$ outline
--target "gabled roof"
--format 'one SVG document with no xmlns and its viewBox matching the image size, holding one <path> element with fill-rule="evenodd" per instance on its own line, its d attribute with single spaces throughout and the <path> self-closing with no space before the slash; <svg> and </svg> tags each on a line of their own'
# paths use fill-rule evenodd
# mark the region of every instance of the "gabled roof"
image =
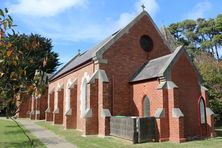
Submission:
<svg viewBox="0 0 222 148">
<path fill-rule="evenodd" d="M 75 69 L 81 65 L 88 62 L 93 60 L 97 60 L 101 58 L 103 53 L 116 41 L 126 33 L 128 33 L 129 29 L 144 16 L 148 16 L 153 26 L 154 26 L 167 47 L 170 48 L 167 43 L 167 42 L 162 35 L 158 28 L 155 24 L 150 16 L 146 11 L 142 11 L 138 16 L 134 18 L 131 22 L 122 29 L 121 29 L 110 36 L 104 40 L 96 46 L 95 47 L 90 49 L 84 53 L 76 56 L 72 59 L 59 70 L 50 78 L 50 82 L 51 81 L 57 78 L 70 71 Z"/>
<path fill-rule="evenodd" d="M 173 61 L 174 61 L 181 51 L 184 51 L 182 46 L 179 46 L 173 53 L 160 57 L 151 60 L 146 63 L 139 69 L 130 81 L 131 82 L 136 82 L 149 79 L 156 78 L 164 76 L 167 70 L 170 66 Z"/>
<path fill-rule="evenodd" d="M 170 58 L 172 54 L 167 54 L 169 55 L 164 56 L 151 60 L 142 66 L 136 73 L 133 77 L 130 82 L 135 82 L 144 80 L 154 78 L 159 77 L 159 73 L 163 68 L 165 64 Z"/>
</svg>

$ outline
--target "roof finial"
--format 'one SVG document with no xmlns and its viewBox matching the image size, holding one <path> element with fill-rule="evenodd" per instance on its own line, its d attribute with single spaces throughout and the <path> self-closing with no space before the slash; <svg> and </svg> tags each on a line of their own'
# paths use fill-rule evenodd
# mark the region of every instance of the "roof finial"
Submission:
<svg viewBox="0 0 222 148">
<path fill-rule="evenodd" d="M 81 50 L 79 48 L 78 51 L 78 55 L 80 55 Z"/>
<path fill-rule="evenodd" d="M 145 7 L 146 8 L 144 4 L 141 5 L 141 6 L 143 10 L 144 11 L 145 11 Z"/>
</svg>

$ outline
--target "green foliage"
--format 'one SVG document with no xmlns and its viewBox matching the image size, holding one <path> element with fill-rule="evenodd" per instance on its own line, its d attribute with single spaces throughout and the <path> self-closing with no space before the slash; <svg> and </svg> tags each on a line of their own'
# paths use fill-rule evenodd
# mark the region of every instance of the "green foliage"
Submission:
<svg viewBox="0 0 222 148">
<path fill-rule="evenodd" d="M 195 64 L 199 70 L 200 73 L 204 81 L 204 85 L 208 88 L 209 96 L 209 102 L 211 107 L 215 113 L 222 115 L 222 63 L 216 61 L 213 56 L 206 53 L 202 52 L 200 54 L 195 57 Z"/>
<path fill-rule="evenodd" d="M 53 125 L 47 122 L 44 122 L 40 121 L 42 122 L 37 122 L 37 124 L 51 131 L 64 138 L 71 143 L 72 143 L 78 147 L 83 148 L 89 148 L 93 147 L 100 148 L 218 148 L 222 147 L 222 127 L 218 128 L 216 128 L 217 136 L 219 137 L 215 138 L 211 138 L 204 140 L 197 140 L 191 141 L 184 143 L 162 142 L 148 142 L 137 144 L 133 144 L 130 142 L 120 138 L 115 138 L 111 136 L 108 136 L 104 138 L 101 138 L 97 136 L 89 136 L 83 137 L 81 132 L 73 129 L 70 129 L 64 130 L 64 127 L 60 125 Z"/>
<path fill-rule="evenodd" d="M 29 141 L 26 136 L 22 133 L 21 129 L 12 121 L 10 120 L 0 119 L 0 144 L 1 142 L 0 148 L 45 148 L 46 146 L 38 139 L 27 130 L 25 128 L 25 131 L 29 136 L 32 140 L 34 145 L 32 146 L 31 146 Z"/>
<path fill-rule="evenodd" d="M 219 54 L 219 50 L 221 50 L 222 46 L 222 14 L 220 14 L 214 19 L 209 19 L 207 20 L 203 18 L 200 18 L 196 20 L 185 20 L 181 22 L 174 23 L 169 25 L 169 30 L 176 40 L 178 45 L 185 45 L 191 51 L 190 54 L 195 54 L 198 52 L 203 50 L 215 56 L 218 60 L 220 59 Z M 196 55 L 192 55 L 193 57 Z"/>
<path fill-rule="evenodd" d="M 9 106 L 14 106 L 18 100 L 21 102 L 26 98 L 21 96 L 35 94 L 35 96 L 39 96 L 44 92 L 47 82 L 46 75 L 55 71 L 57 66 L 59 65 L 58 60 L 58 54 L 52 51 L 51 39 L 47 39 L 38 35 L 29 35 L 21 34 L 23 35 L 15 34 L 14 28 L 12 17 L 8 14 L 8 9 L 2 10 L 0 8 L 0 89 L 1 101 L 0 99 L 1 106 L 5 105 L 10 108 L 12 113 L 14 113 L 16 109 Z M 13 34 L 9 34 L 10 31 Z"/>
<path fill-rule="evenodd" d="M 26 74 L 27 72 L 29 78 L 31 79 L 34 77 L 35 73 L 36 70 L 40 70 L 45 72 L 48 73 L 53 73 L 56 69 L 58 65 L 60 65 L 58 61 L 58 54 L 52 51 L 52 44 L 51 40 L 40 36 L 40 35 L 33 34 L 29 35 L 21 34 L 22 35 L 16 34 L 12 34 L 14 35 L 9 35 L 9 39 L 12 44 L 13 48 L 17 48 L 21 53 L 25 54 L 26 59 L 23 60 L 23 63 L 24 67 L 28 67 L 26 69 Z"/>
</svg>

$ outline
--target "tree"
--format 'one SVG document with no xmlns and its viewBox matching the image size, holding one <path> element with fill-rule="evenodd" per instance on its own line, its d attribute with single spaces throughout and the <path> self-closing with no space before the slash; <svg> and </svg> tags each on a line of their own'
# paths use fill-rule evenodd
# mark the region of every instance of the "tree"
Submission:
<svg viewBox="0 0 222 148">
<path fill-rule="evenodd" d="M 171 33 L 175 38 L 177 40 L 177 44 L 181 44 L 186 46 L 189 50 L 189 53 L 193 55 L 194 57 L 196 53 L 197 55 L 199 51 L 205 51 L 215 56 L 218 61 L 220 58 L 219 54 L 219 50 L 221 50 L 222 44 L 222 14 L 220 14 L 214 19 L 209 19 L 207 20 L 203 18 L 200 18 L 196 20 L 185 20 L 181 22 L 170 24 L 168 28 Z"/>
<path fill-rule="evenodd" d="M 222 62 L 217 62 L 212 56 L 205 52 L 201 52 L 200 54 L 195 57 L 195 61 L 194 62 L 198 69 L 203 79 L 204 85 L 205 86 L 208 88 L 209 96 L 209 103 L 214 112 L 221 115 L 222 118 Z"/>
<path fill-rule="evenodd" d="M 1 106 L 3 105 L 7 107 L 8 111 L 10 111 L 11 115 L 15 113 L 16 109 L 15 107 L 18 96 L 24 96 L 34 94 L 38 96 L 43 93 L 47 84 L 46 73 L 51 73 L 55 71 L 57 66 L 59 65 L 58 60 L 58 54 L 52 51 L 51 40 L 45 38 L 38 35 L 23 35 L 16 34 L 12 27 L 14 27 L 12 18 L 8 13 L 8 9 L 2 10 L 0 8 L 0 91 L 1 99 L 0 97 Z M 20 97 L 21 102 L 27 98 L 24 97 Z"/>
<path fill-rule="evenodd" d="M 48 74 L 53 73 L 60 64 L 58 61 L 58 54 L 52 51 L 52 44 L 51 40 L 40 36 L 40 35 L 33 34 L 29 35 L 21 34 L 12 34 L 14 35 L 9 35 L 9 40 L 12 44 L 13 48 L 16 48 L 20 50 L 26 57 L 27 58 L 23 61 L 23 65 L 28 68 L 26 68 L 27 77 L 30 79 L 33 79 L 35 74 L 36 70 L 39 70 L 48 73 Z M 29 63 L 26 62 L 29 61 Z"/>
</svg>

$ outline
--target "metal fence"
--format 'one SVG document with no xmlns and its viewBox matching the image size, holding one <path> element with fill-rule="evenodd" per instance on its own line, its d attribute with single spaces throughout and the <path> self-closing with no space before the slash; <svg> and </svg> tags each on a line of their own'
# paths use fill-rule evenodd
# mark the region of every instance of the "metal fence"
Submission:
<svg viewBox="0 0 222 148">
<path fill-rule="evenodd" d="M 156 138 L 155 132 L 156 128 L 155 123 L 155 118 L 153 117 L 148 117 L 142 118 L 136 117 L 117 117 L 113 116 L 110 120 L 110 135 L 126 139 L 130 140 L 134 143 L 138 143 L 150 141 Z"/>
</svg>

